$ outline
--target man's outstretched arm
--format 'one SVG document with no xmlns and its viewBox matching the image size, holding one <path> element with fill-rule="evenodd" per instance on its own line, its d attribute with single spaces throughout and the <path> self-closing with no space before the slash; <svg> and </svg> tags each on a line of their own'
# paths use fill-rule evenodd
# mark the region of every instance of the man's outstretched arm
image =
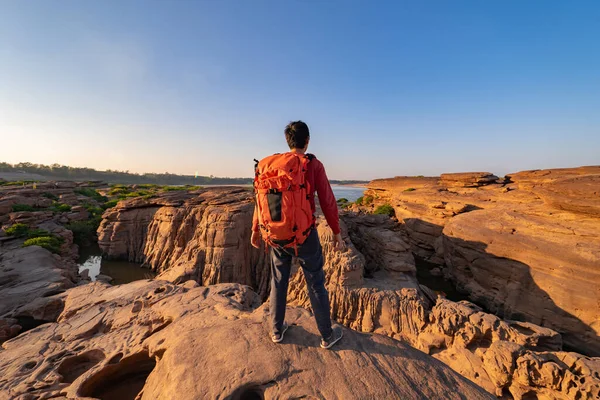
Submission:
<svg viewBox="0 0 600 400">
<path fill-rule="evenodd" d="M 339 217 L 337 203 L 323 165 L 319 161 L 315 174 L 315 187 L 318 197 L 320 205 L 326 220 L 334 235 L 334 247 L 339 250 L 345 247 L 345 244 L 342 239 L 339 221 Z"/>
</svg>

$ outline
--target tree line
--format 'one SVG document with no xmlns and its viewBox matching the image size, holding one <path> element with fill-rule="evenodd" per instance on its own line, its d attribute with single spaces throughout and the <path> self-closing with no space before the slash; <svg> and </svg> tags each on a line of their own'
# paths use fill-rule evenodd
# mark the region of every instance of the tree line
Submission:
<svg viewBox="0 0 600 400">
<path fill-rule="evenodd" d="M 99 171 L 91 168 L 81 167 L 74 167 L 57 164 L 47 165 L 24 162 L 16 164 L 11 164 L 4 162 L 0 162 L 0 172 L 12 172 L 14 173 L 23 172 L 40 175 L 49 180 L 99 181 L 103 181 L 108 183 L 137 184 L 180 185 L 231 185 L 252 184 L 253 178 L 237 178 L 206 176 L 180 175 L 169 173 L 145 173 L 141 174 L 124 171 L 113 170 Z M 366 181 L 350 180 L 331 180 L 331 184 L 351 184 L 366 183 Z"/>
</svg>

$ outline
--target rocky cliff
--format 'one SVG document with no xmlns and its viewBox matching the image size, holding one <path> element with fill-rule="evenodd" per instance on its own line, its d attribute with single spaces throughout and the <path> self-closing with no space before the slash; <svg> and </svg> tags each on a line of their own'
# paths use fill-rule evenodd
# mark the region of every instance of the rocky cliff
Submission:
<svg viewBox="0 0 600 400">
<path fill-rule="evenodd" d="M 568 169 L 528 171 L 513 174 L 501 179 L 487 173 L 459 174 L 445 174 L 438 178 L 396 178 L 372 181 L 366 194 L 374 198 L 372 208 L 385 203 L 392 205 L 413 253 L 442 267 L 443 273 L 470 296 L 472 300 L 501 317 L 530 322 L 559 331 L 568 346 L 591 355 L 600 355 L 600 192 L 600 166 Z"/>
<path fill-rule="evenodd" d="M 481 215 L 502 196 L 507 196 L 502 207 L 518 210 L 522 207 L 550 207 L 542 201 L 532 202 L 533 191 L 487 173 L 478 173 L 473 176 L 448 174 L 440 178 L 413 178 L 374 182 L 369 192 L 375 197 L 374 205 L 393 203 L 399 222 L 386 216 L 364 213 L 365 208 L 343 214 L 342 230 L 349 249 L 341 254 L 332 250 L 331 233 L 325 222 L 320 219 L 318 227 L 326 258 L 325 268 L 334 319 L 358 331 L 377 333 L 403 340 L 442 361 L 490 392 L 502 398 L 527 398 L 554 399 L 595 398 L 600 392 L 600 367 L 597 359 L 562 350 L 563 337 L 554 328 L 574 326 L 572 330 L 561 330 L 570 345 L 594 343 L 593 335 L 582 335 L 591 325 L 568 325 L 566 316 L 549 307 L 551 298 L 536 292 L 516 259 L 486 252 L 502 234 L 503 230 L 485 246 L 459 232 L 466 217 Z M 268 290 L 269 270 L 265 252 L 249 248 L 249 230 L 253 205 L 250 192 L 237 188 L 220 188 L 188 193 L 172 193 L 153 198 L 127 200 L 105 213 L 99 232 L 100 245 L 109 256 L 144 262 L 161 274 L 160 278 L 180 282 L 192 279 L 203 285 L 226 282 L 237 282 L 253 286 L 264 300 Z M 443 267 L 443 272 L 493 315 L 469 302 L 456 303 L 440 297 L 417 281 L 415 257 L 427 259 Z M 293 305 L 310 308 L 301 274 L 296 268 L 290 287 L 289 299 Z M 496 286 L 500 294 L 490 299 L 475 294 L 488 292 L 485 284 Z M 480 230 L 498 219 L 489 215 L 474 225 Z M 466 267 L 480 273 L 471 279 L 459 274 Z M 550 236 L 557 229 L 547 228 L 548 233 L 523 234 L 530 238 Z M 572 219 L 573 226 L 587 227 L 585 220 Z M 533 305 L 511 300 L 511 296 L 521 296 Z M 519 290 L 507 286 L 511 281 L 521 283 Z M 503 270 L 510 279 L 499 279 Z M 556 223 L 564 223 L 566 216 L 561 216 Z"/>
<path fill-rule="evenodd" d="M 136 198 L 119 202 L 117 206 L 106 211 L 98 231 L 98 244 L 108 257 L 125 259 L 142 263 L 159 273 L 159 278 L 177 282 L 193 279 L 203 285 L 230 282 L 235 282 L 252 286 L 263 298 L 268 290 L 269 276 L 268 258 L 266 252 L 254 249 L 250 244 L 250 229 L 253 211 L 252 192 L 246 189 L 229 187 L 206 189 L 191 192 L 181 191 L 167 193 L 153 198 Z"/>
<path fill-rule="evenodd" d="M 531 323 L 506 320 L 485 312 L 479 307 L 469 302 L 454 302 L 439 296 L 418 282 L 409 244 L 401 225 L 382 215 L 358 215 L 350 213 L 343 215 L 342 231 L 348 249 L 340 253 L 333 251 L 331 232 L 321 218 L 318 228 L 326 257 L 325 270 L 334 319 L 358 331 L 379 333 L 402 340 L 442 361 L 464 376 L 501 398 L 528 399 L 593 399 L 600 396 L 600 358 L 590 358 L 577 353 L 562 351 L 562 338 L 558 332 Z M 289 296 L 292 304 L 310 308 L 302 273 L 297 268 L 292 276 Z"/>
<path fill-rule="evenodd" d="M 488 399 L 492 397 L 436 360 L 400 342 L 382 336 L 362 334 L 345 329 L 343 342 L 333 351 L 318 348 L 319 338 L 310 314 L 304 309 L 290 309 L 287 316 L 291 326 L 282 345 L 270 341 L 265 305 L 259 308 L 260 298 L 245 286 L 234 284 L 199 287 L 192 280 L 180 285 L 157 280 L 144 281 L 113 287 L 98 282 L 75 288 L 45 300 L 62 303 L 62 310 L 54 322 L 43 325 L 3 344 L 0 354 L 0 399 L 31 399 L 35 398 L 76 399 L 90 398 L 131 400 L 136 399 L 243 399 L 306 398 L 349 399 L 399 398 L 406 399 Z"/>
</svg>

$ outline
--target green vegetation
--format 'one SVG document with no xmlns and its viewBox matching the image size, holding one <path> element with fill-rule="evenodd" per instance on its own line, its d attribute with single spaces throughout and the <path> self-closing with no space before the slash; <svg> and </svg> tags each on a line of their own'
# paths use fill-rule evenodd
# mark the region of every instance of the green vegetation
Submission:
<svg viewBox="0 0 600 400">
<path fill-rule="evenodd" d="M 18 224 L 14 224 L 8 228 L 5 229 L 6 234 L 10 236 L 17 237 L 23 237 L 27 235 L 28 234 L 29 228 L 26 224 L 20 223 L 16 223 Z"/>
<path fill-rule="evenodd" d="M 417 190 L 414 188 L 408 188 L 404 190 L 402 191 L 404 192 L 411 192 Z"/>
<path fill-rule="evenodd" d="M 29 246 L 36 245 L 46 249 L 56 254 L 60 254 L 60 248 L 65 239 L 57 236 L 51 235 L 45 236 L 40 236 L 28 239 L 23 243 L 23 247 L 27 247 Z"/>
<path fill-rule="evenodd" d="M 99 171 L 89 168 L 81 168 L 66 166 L 58 164 L 47 165 L 24 162 L 16 164 L 11 164 L 4 162 L 0 162 L 0 172 L 23 172 L 42 175 L 50 180 L 102 181 L 113 183 L 128 184 L 161 185 L 203 185 L 212 184 L 227 185 L 225 184 L 237 185 L 241 184 L 246 185 L 252 184 L 253 178 L 220 178 L 212 176 L 177 175 L 178 174 L 164 173 L 160 174 L 150 173 L 140 174 L 114 170 Z M 1 183 L 4 185 L 30 183 L 33 181 L 25 181 L 23 182 L 11 182 Z"/>
<path fill-rule="evenodd" d="M 83 205 L 90 214 L 90 219 L 83 221 L 73 221 L 66 225 L 65 227 L 73 232 L 73 239 L 76 244 L 80 245 L 86 245 L 93 241 L 99 226 L 102 220 L 102 215 L 105 209 L 104 206 L 110 202 L 107 202 L 100 207 L 87 203 Z"/>
<path fill-rule="evenodd" d="M 368 205 L 372 204 L 374 199 L 373 196 L 365 196 L 364 199 L 364 205 Z"/>
<path fill-rule="evenodd" d="M 362 196 L 356 199 L 355 203 L 360 206 L 363 205 L 364 201 L 364 197 Z"/>
<path fill-rule="evenodd" d="M 345 198 L 341 198 L 337 200 L 337 204 L 343 209 L 346 209 L 350 207 L 352 203 L 347 199 Z"/>
<path fill-rule="evenodd" d="M 46 249 L 54 253 L 60 253 L 60 247 L 64 241 L 64 238 L 56 236 L 45 230 L 41 229 L 31 229 L 25 224 L 17 223 L 4 230 L 7 235 L 15 237 L 28 237 L 23 244 L 23 248 L 28 246 L 37 245 Z"/>
<path fill-rule="evenodd" d="M 31 230 L 28 230 L 27 235 L 28 238 L 30 239 L 35 238 L 48 236 L 52 236 L 53 235 L 49 232 L 45 230 L 41 229 L 35 229 Z"/>
<path fill-rule="evenodd" d="M 15 204 L 12 206 L 12 210 L 13 212 L 30 211 L 35 211 L 36 209 L 32 206 L 24 204 Z"/>
<path fill-rule="evenodd" d="M 108 201 L 102 205 L 102 208 L 105 210 L 113 207 L 116 206 L 119 200 L 115 199 L 116 200 L 112 200 Z"/>
<path fill-rule="evenodd" d="M 376 208 L 376 209 L 374 212 L 374 214 L 379 214 L 388 215 L 391 217 L 395 215 L 395 214 L 394 210 L 392 206 L 388 204 L 384 204 Z"/>
<path fill-rule="evenodd" d="M 79 188 L 74 190 L 75 193 L 92 198 L 97 201 L 102 203 L 108 200 L 107 198 L 96 191 L 95 189 L 91 188 Z"/>
<path fill-rule="evenodd" d="M 100 222 L 101 221 L 95 218 L 90 220 L 84 221 L 73 221 L 65 226 L 68 229 L 72 231 L 73 235 L 73 241 L 80 246 L 88 244 L 93 239 L 95 235 Z"/>
<path fill-rule="evenodd" d="M 55 202 L 50 208 L 49 206 L 49 210 L 56 212 L 67 212 L 71 211 L 71 206 L 69 205 L 57 202 Z"/>
<path fill-rule="evenodd" d="M 29 180 L 23 180 L 21 181 L 0 181 L 0 186 L 25 186 L 23 185 L 34 183 L 39 181 Z M 6 164 L 4 163 L 0 163 L 0 167 L 2 164 Z M 3 170 L 1 169 L 0 169 L 1 172 Z"/>
<path fill-rule="evenodd" d="M 55 201 L 59 200 L 59 197 L 53 194 L 48 192 L 44 192 L 43 194 L 42 192 L 42 196 Z"/>
</svg>

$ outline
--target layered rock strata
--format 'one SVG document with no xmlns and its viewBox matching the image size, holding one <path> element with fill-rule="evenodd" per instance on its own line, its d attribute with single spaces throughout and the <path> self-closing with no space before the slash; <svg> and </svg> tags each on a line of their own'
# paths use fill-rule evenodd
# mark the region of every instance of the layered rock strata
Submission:
<svg viewBox="0 0 600 400">
<path fill-rule="evenodd" d="M 192 279 L 203 285 L 230 282 L 235 282 L 252 286 L 263 298 L 268 290 L 269 276 L 268 258 L 266 252 L 252 248 L 250 244 L 250 229 L 253 211 L 252 192 L 243 188 L 226 187 L 199 190 L 194 192 L 178 191 L 164 194 L 155 198 L 136 198 L 119 202 L 117 206 L 106 211 L 98 231 L 98 242 L 101 249 L 108 257 L 124 259 L 142 263 L 160 274 L 158 278 L 178 282 Z"/>
<path fill-rule="evenodd" d="M 600 359 L 563 351 L 561 335 L 555 331 L 528 322 L 506 321 L 468 302 L 456 303 L 435 295 L 431 290 L 419 284 L 415 276 L 415 267 L 403 227 L 384 216 L 347 214 L 343 216 L 342 230 L 348 249 L 341 253 L 333 251 L 333 239 L 330 231 L 321 218 L 318 228 L 326 259 L 325 271 L 330 298 L 333 318 L 356 330 L 382 334 L 406 341 L 415 347 L 441 360 L 461 374 L 500 398 L 579 399 L 593 399 L 600 395 Z M 289 296 L 293 304 L 310 308 L 302 274 L 298 268 L 291 278 Z M 356 242 L 351 238 L 363 238 Z"/>
<path fill-rule="evenodd" d="M 182 285 L 158 281 L 143 281 L 112 287 L 98 282 L 75 288 L 46 300 L 50 302 L 60 301 L 64 307 L 54 322 L 43 325 L 3 344 L 0 350 L 0 399 L 25 399 L 42 398 L 65 399 L 184 399 L 311 398 L 347 399 L 388 398 L 417 399 L 487 399 L 491 396 L 434 359 L 400 342 L 378 335 L 368 335 L 345 330 L 343 341 L 331 352 L 318 347 L 319 338 L 310 313 L 301 309 L 288 309 L 288 321 L 291 326 L 282 344 L 273 344 L 270 339 L 265 307 L 257 308 L 260 298 L 245 286 L 230 284 L 201 287 L 190 281 Z"/>
<path fill-rule="evenodd" d="M 490 173 L 448 174 L 439 178 L 395 178 L 372 181 L 366 194 L 375 198 L 372 207 L 387 203 L 393 206 L 396 216 L 402 225 L 413 253 L 441 266 L 444 275 L 469 294 L 472 300 L 500 316 L 532 322 L 559 331 L 568 346 L 590 355 L 600 355 L 600 192 L 600 167 L 583 167 L 570 169 L 528 171 L 512 174 L 498 181 Z"/>
</svg>

